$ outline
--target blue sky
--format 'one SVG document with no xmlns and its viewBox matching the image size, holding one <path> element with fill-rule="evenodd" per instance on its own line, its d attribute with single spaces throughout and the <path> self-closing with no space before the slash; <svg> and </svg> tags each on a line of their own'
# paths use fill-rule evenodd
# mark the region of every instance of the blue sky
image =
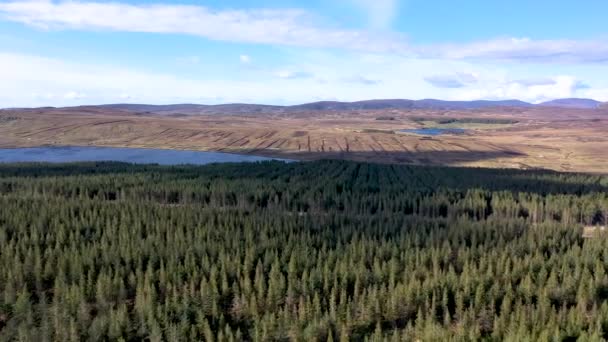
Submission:
<svg viewBox="0 0 608 342">
<path fill-rule="evenodd" d="M 141 103 L 205 103 L 250 102 L 276 104 L 291 104 L 323 100 L 358 100 L 374 98 L 436 98 L 452 100 L 501 99 L 514 98 L 534 102 L 566 97 L 587 97 L 608 102 L 608 27 L 605 23 L 608 2 L 601 0 L 572 1 L 524 0 L 498 1 L 368 0 L 196 1 L 190 0 L 130 1 L 126 0 L 104 1 L 10 1 L 0 1 L 0 107 L 33 106 L 58 106 L 122 102 Z"/>
</svg>

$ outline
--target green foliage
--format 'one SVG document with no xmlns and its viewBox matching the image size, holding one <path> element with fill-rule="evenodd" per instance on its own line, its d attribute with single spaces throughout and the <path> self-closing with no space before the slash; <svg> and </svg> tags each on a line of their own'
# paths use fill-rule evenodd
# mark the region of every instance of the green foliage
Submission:
<svg viewBox="0 0 608 342">
<path fill-rule="evenodd" d="M 302 163 L 219 164 L 200 167 L 92 163 L 65 165 L 0 165 L 0 340 L 148 340 L 263 341 L 269 340 L 320 341 L 368 341 L 573 340 L 599 341 L 608 338 L 608 242 L 607 238 L 582 239 L 582 226 L 605 222 L 608 209 L 608 178 L 596 175 L 562 174 L 550 172 L 377 165 L 334 161 Z"/>
</svg>

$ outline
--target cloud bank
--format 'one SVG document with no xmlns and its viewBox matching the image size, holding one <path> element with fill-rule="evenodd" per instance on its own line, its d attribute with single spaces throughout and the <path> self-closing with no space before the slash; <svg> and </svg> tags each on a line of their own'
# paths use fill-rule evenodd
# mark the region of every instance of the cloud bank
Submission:
<svg viewBox="0 0 608 342">
<path fill-rule="evenodd" d="M 362 49 L 369 48 L 381 50 L 390 46 L 392 41 L 384 39 L 378 41 L 377 37 L 373 37 L 362 31 L 337 29 L 314 25 L 314 16 L 306 11 L 295 9 L 226 10 L 216 11 L 202 6 L 158 4 L 150 5 L 134 5 L 130 4 L 74 1 L 11 1 L 0 4 L 0 15 L 9 20 L 44 29 L 100 30 L 151 33 L 168 33 L 200 36 L 211 40 L 248 43 L 316 47 L 333 47 Z"/>
<path fill-rule="evenodd" d="M 320 24 L 315 15 L 301 9 L 213 10 L 203 6 L 166 4 L 136 5 L 117 2 L 50 1 L 10 1 L 0 4 L 0 17 L 34 27 L 51 30 L 91 30 L 154 33 L 167 33 L 192 35 L 218 41 L 323 48 L 335 48 L 360 51 L 394 53 L 410 57 L 460 60 L 477 59 L 537 63 L 608 63 L 608 40 L 602 39 L 580 41 L 576 40 L 535 40 L 528 38 L 503 38 L 491 40 L 456 44 L 410 45 L 401 34 L 374 33 L 375 31 L 347 29 Z M 397 1 L 393 0 L 353 0 L 369 10 L 373 25 L 381 27 L 391 23 Z"/>
<path fill-rule="evenodd" d="M 530 102 L 535 103 L 556 99 L 578 97 L 593 98 L 602 101 L 608 100 L 608 93 L 605 89 L 601 90 L 584 89 L 579 86 L 583 83 L 575 77 L 563 75 L 551 78 L 534 80 L 535 79 L 510 81 L 508 80 L 485 80 L 475 87 L 459 89 L 452 93 L 452 97 L 462 100 L 468 100 L 487 99 L 491 100 L 508 99 L 518 99 Z"/>
<path fill-rule="evenodd" d="M 608 88 L 600 86 L 591 88 L 576 77 L 566 75 L 525 81 L 521 78 L 509 79 L 508 74 L 496 73 L 493 69 L 476 68 L 463 62 L 448 66 L 437 66 L 435 62 L 411 59 L 392 58 L 384 63 L 367 62 L 353 55 L 345 65 L 335 65 L 330 61 L 327 67 L 300 68 L 296 65 L 283 69 L 254 71 L 266 75 L 265 82 L 259 82 L 259 77 L 248 80 L 199 80 L 173 75 L 108 65 L 102 66 L 20 54 L 0 52 L 0 108 L 30 106 L 61 106 L 124 102 L 159 104 L 184 103 L 254 102 L 272 104 L 298 104 L 330 96 L 343 101 L 352 101 L 375 98 L 405 98 L 418 99 L 432 97 L 450 100 L 505 99 L 518 99 L 535 102 L 556 98 L 587 97 L 608 102 Z M 438 88 L 428 83 L 424 76 L 433 74 L 454 76 L 460 82 L 470 82 L 465 86 L 458 88 Z M 450 73 L 450 68 L 475 71 L 468 73 Z M 353 75 L 352 70 L 366 70 L 366 75 Z M 288 88 L 284 82 L 289 82 Z"/>
</svg>

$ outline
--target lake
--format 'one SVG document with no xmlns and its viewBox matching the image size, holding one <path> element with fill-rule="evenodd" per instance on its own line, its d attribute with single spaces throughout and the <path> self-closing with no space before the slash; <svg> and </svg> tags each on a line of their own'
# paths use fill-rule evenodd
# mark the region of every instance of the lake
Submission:
<svg viewBox="0 0 608 342">
<path fill-rule="evenodd" d="M 44 147 L 0 149 L 0 163 L 27 162 L 51 162 L 56 163 L 94 161 L 112 161 L 145 164 L 175 165 L 188 164 L 201 165 L 213 163 L 238 162 L 252 162 L 272 160 L 278 160 L 289 161 L 285 159 L 268 158 L 256 156 L 225 153 L 181 150 L 171 150 L 136 148 L 90 147 L 81 147 L 72 146 L 68 147 Z"/>
<path fill-rule="evenodd" d="M 397 132 L 407 133 L 411 133 L 420 135 L 435 136 L 445 134 L 464 134 L 467 130 L 456 128 L 423 128 L 419 129 L 406 129 L 400 130 Z"/>
</svg>

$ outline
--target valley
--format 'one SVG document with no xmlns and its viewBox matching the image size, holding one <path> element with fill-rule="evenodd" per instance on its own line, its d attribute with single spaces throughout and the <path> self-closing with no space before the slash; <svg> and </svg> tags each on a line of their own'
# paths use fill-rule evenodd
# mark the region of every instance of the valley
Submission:
<svg viewBox="0 0 608 342">
<path fill-rule="evenodd" d="M 200 114 L 187 105 L 175 108 L 116 105 L 61 108 L 9 109 L 0 111 L 0 147 L 73 146 L 131 147 L 225 152 L 302 160 L 335 159 L 388 163 L 531 169 L 539 168 L 563 171 L 586 172 L 605 172 L 608 168 L 608 137 L 605 132 L 608 125 L 608 109 L 563 108 L 553 107 L 494 107 L 455 109 L 427 108 L 408 108 L 315 110 L 308 108 L 288 111 L 269 106 L 260 106 L 258 113 L 238 105 Z M 433 128 L 463 130 L 461 134 L 426 135 L 402 133 L 398 130 Z"/>
</svg>

